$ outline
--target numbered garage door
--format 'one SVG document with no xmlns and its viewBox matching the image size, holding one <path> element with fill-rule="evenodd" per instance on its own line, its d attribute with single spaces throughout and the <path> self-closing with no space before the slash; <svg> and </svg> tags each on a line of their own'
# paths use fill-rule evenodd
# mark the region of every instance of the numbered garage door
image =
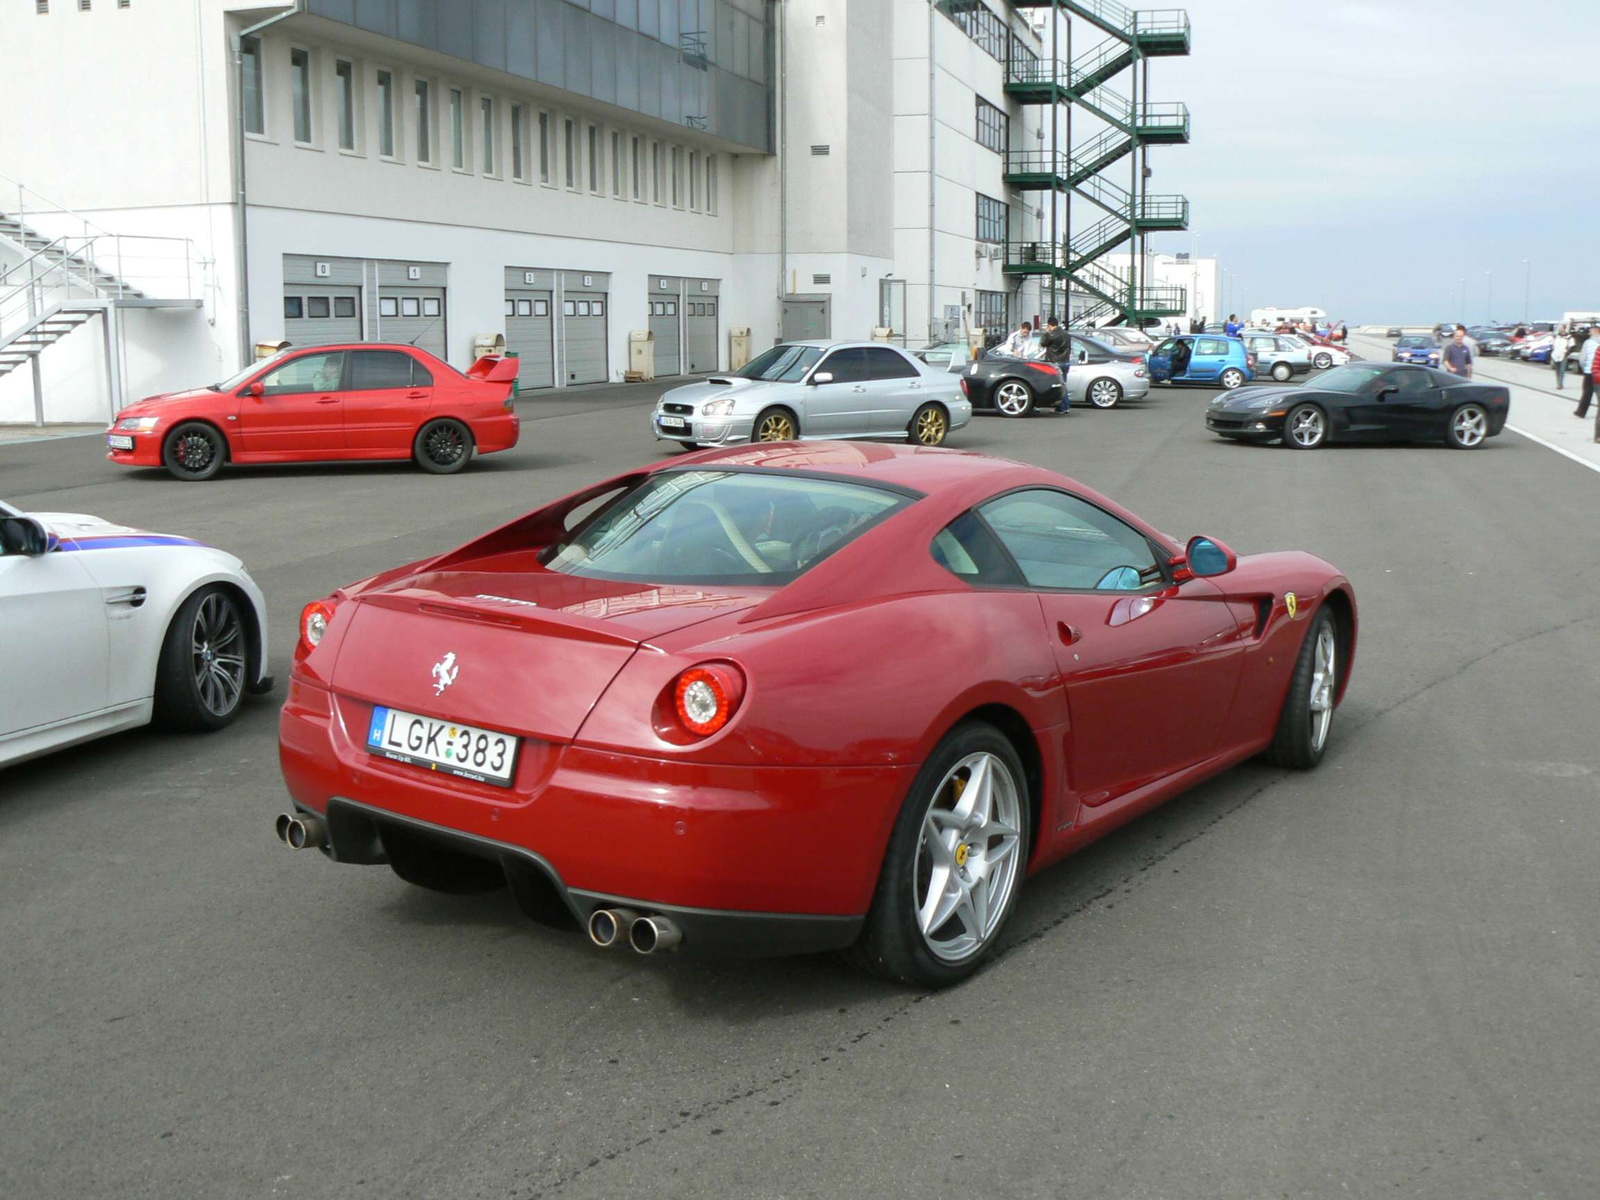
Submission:
<svg viewBox="0 0 1600 1200">
<path fill-rule="evenodd" d="M 607 350 L 608 293 L 609 275 L 601 273 L 585 273 L 564 272 L 562 284 L 560 333 L 564 382 L 570 384 L 605 382 L 609 377 Z"/>
<path fill-rule="evenodd" d="M 696 281 L 690 279 L 683 304 L 684 321 L 685 371 L 693 373 L 708 373 L 718 370 L 718 313 L 719 301 L 715 291 L 715 281 Z M 700 282 L 707 284 L 707 291 L 699 291 Z"/>
<path fill-rule="evenodd" d="M 378 313 L 372 340 L 413 344 L 442 358 L 447 358 L 445 265 L 378 261 L 374 265 L 378 282 Z"/>
<path fill-rule="evenodd" d="M 295 347 L 362 341 L 360 313 L 360 288 L 340 285 L 284 284 L 284 336 Z"/>
<path fill-rule="evenodd" d="M 682 284 L 681 278 L 652 276 L 650 280 L 649 305 L 649 327 L 654 345 L 654 369 L 657 377 L 679 375 L 682 371 L 679 306 Z"/>
<path fill-rule="evenodd" d="M 555 384 L 554 347 L 554 271 L 507 268 L 505 294 L 505 333 L 508 351 L 518 355 L 520 364 L 518 390 L 552 388 Z"/>
</svg>

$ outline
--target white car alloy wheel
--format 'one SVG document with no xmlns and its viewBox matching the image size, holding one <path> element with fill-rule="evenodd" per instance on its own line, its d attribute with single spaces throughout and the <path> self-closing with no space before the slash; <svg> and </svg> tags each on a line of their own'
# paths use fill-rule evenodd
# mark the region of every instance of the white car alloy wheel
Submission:
<svg viewBox="0 0 1600 1200">
<path fill-rule="evenodd" d="M 1453 446 L 1464 449 L 1478 448 L 1487 439 L 1487 416 L 1485 410 L 1475 404 L 1467 404 L 1457 409 L 1451 418 L 1450 429 L 1450 441 Z"/>
<path fill-rule="evenodd" d="M 917 924 L 928 951 L 939 961 L 954 964 L 971 958 L 988 944 L 1007 911 L 1021 871 L 1021 809 L 1018 783 L 1004 759 L 982 750 L 959 759 L 936 788 L 924 818 L 914 881 Z"/>
<path fill-rule="evenodd" d="M 1285 420 L 1285 441 L 1295 448 L 1312 449 L 1320 447 L 1326 438 L 1327 424 L 1325 414 L 1317 406 L 1308 404 L 1291 410 Z"/>
<path fill-rule="evenodd" d="M 1314 360 L 1314 366 L 1319 370 L 1325 370 L 1330 368 L 1333 364 L 1332 356 L 1325 353 L 1317 355 Z"/>
<path fill-rule="evenodd" d="M 1102 378 L 1092 382 L 1088 390 L 1088 398 L 1093 406 L 1100 409 L 1112 409 L 1124 398 L 1122 388 L 1114 379 Z"/>
<path fill-rule="evenodd" d="M 1271 372 L 1273 379 L 1279 382 L 1287 382 L 1293 377 L 1293 368 L 1287 363 L 1278 363 L 1272 368 Z"/>
<path fill-rule="evenodd" d="M 1231 368 L 1222 373 L 1219 381 L 1226 390 L 1234 390 L 1242 386 L 1245 382 L 1244 374 L 1237 369 Z"/>
<path fill-rule="evenodd" d="M 1031 390 L 1022 382 L 1015 380 L 1007 380 L 999 386 L 995 394 L 995 406 L 1006 417 L 1019 417 L 1027 415 L 1033 407 L 1033 398 Z"/>
</svg>

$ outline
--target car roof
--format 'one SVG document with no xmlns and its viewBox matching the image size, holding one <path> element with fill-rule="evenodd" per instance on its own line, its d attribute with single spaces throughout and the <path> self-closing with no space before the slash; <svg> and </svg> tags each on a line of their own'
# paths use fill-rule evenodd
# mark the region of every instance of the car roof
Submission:
<svg viewBox="0 0 1600 1200">
<path fill-rule="evenodd" d="M 813 443 L 738 446 L 714 449 L 670 460 L 674 465 L 752 467 L 858 478 L 864 483 L 884 483 L 930 494 L 965 484 L 986 475 L 998 475 L 1022 468 L 1039 471 L 1040 476 L 1059 480 L 1063 477 L 1016 461 L 967 450 L 833 440 Z"/>
<path fill-rule="evenodd" d="M 801 340 L 784 341 L 778 344 L 788 346 L 808 346 L 826 349 L 832 349 L 866 347 L 880 347 L 897 351 L 900 347 L 881 342 L 818 339 L 799 339 Z"/>
</svg>

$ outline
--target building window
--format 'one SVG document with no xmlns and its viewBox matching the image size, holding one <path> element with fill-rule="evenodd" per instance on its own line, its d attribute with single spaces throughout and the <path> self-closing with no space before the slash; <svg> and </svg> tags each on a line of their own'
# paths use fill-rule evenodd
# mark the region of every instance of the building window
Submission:
<svg viewBox="0 0 1600 1200">
<path fill-rule="evenodd" d="M 708 153 L 706 160 L 706 211 L 714 216 L 718 211 L 717 166 L 717 157 L 715 153 Z"/>
<path fill-rule="evenodd" d="M 612 185 L 612 193 L 614 197 L 621 198 L 623 194 L 626 166 L 622 150 L 622 135 L 614 130 L 611 136 Z"/>
<path fill-rule="evenodd" d="M 464 170 L 466 161 L 464 119 L 464 97 L 461 89 L 451 88 L 449 95 L 452 165 L 455 169 Z"/>
<path fill-rule="evenodd" d="M 304 315 L 304 309 L 303 298 L 299 296 L 284 296 L 284 315 L 286 319 L 302 319 Z"/>
<path fill-rule="evenodd" d="M 651 159 L 652 201 L 657 204 L 662 203 L 662 178 L 661 145 L 657 142 L 651 142 Z"/>
<path fill-rule="evenodd" d="M 1006 113 L 980 97 L 976 97 L 976 140 L 983 146 L 998 153 L 1004 154 L 1007 148 L 1009 119 Z"/>
<path fill-rule="evenodd" d="M 526 122 L 524 106 L 515 103 L 511 107 L 512 177 L 519 181 L 525 180 L 526 159 L 524 143 L 526 135 Z"/>
<path fill-rule="evenodd" d="M 671 198 L 673 207 L 682 207 L 681 166 L 682 151 L 680 147 L 674 146 L 671 149 Z"/>
<path fill-rule="evenodd" d="M 296 142 L 308 144 L 312 141 L 312 108 L 310 62 L 309 51 L 293 47 L 291 55 L 292 96 L 294 119 L 294 138 Z"/>
<path fill-rule="evenodd" d="M 340 149 L 355 150 L 355 85 L 353 64 L 345 60 L 336 60 L 336 77 L 338 96 L 338 135 Z"/>
<path fill-rule="evenodd" d="M 642 199 L 643 176 L 642 163 L 642 138 L 635 134 L 632 138 L 631 152 L 632 164 L 632 197 L 636 202 Z"/>
<path fill-rule="evenodd" d="M 496 133 L 495 126 L 494 100 L 489 97 L 480 97 L 480 115 L 482 166 L 484 175 L 493 175 L 496 169 L 495 158 Z"/>
<path fill-rule="evenodd" d="M 538 140 L 539 174 L 540 182 L 547 185 L 551 183 L 551 164 L 550 127 L 549 114 L 540 111 L 538 115 Z"/>
<path fill-rule="evenodd" d="M 1014 68 L 1023 65 L 1014 72 L 1016 77 L 1035 80 L 1040 74 L 1031 67 L 1039 62 L 1039 57 L 1033 50 L 1024 44 L 1020 36 L 1013 32 L 1011 42 L 1012 63 Z"/>
<path fill-rule="evenodd" d="M 569 118 L 564 121 L 565 161 L 565 186 L 570 189 L 575 189 L 577 185 L 577 170 L 576 157 L 578 152 L 575 131 L 575 122 Z"/>
<path fill-rule="evenodd" d="M 976 198 L 976 236 L 979 241 L 1005 243 L 1007 230 L 1008 207 L 1005 202 L 977 193 Z"/>
<path fill-rule="evenodd" d="M 391 72 L 380 69 L 376 74 L 379 111 L 379 152 L 381 156 L 391 158 L 395 157 L 395 143 L 393 93 L 393 78 Z"/>
<path fill-rule="evenodd" d="M 691 210 L 698 211 L 700 206 L 699 185 L 699 172 L 700 168 L 698 152 L 690 151 L 688 158 L 688 178 L 689 206 Z"/>
<path fill-rule="evenodd" d="M 1004 21 L 980 0 L 950 0 L 950 14 L 956 22 L 980 48 L 1001 62 L 1005 62 L 1008 31 Z"/>
<path fill-rule="evenodd" d="M 264 133 L 264 108 L 262 86 L 261 44 L 259 38 L 249 37 L 241 40 L 242 77 L 242 94 L 246 132 L 259 135 Z"/>
<path fill-rule="evenodd" d="M 976 294 L 975 321 L 979 327 L 989 332 L 1001 332 L 1008 328 L 1007 311 L 1007 296 L 1005 292 L 978 290 Z"/>
<path fill-rule="evenodd" d="M 429 165 L 432 161 L 431 148 L 431 95 L 429 82 L 418 78 L 415 82 L 415 111 L 417 134 L 417 162 Z"/>
<path fill-rule="evenodd" d="M 597 126 L 590 124 L 587 131 L 588 177 L 590 191 L 596 193 L 601 192 L 601 160 L 599 138 L 599 132 Z"/>
</svg>

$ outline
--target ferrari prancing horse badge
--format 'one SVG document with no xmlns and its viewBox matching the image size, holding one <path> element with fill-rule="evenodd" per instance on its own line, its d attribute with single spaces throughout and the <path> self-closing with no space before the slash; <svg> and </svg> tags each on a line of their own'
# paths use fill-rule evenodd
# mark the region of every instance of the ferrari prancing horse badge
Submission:
<svg viewBox="0 0 1600 1200">
<path fill-rule="evenodd" d="M 1298 603 L 1296 594 L 1291 591 L 1286 593 L 1284 598 L 1287 612 L 1291 620 L 1295 619 L 1297 615 Z"/>
</svg>

